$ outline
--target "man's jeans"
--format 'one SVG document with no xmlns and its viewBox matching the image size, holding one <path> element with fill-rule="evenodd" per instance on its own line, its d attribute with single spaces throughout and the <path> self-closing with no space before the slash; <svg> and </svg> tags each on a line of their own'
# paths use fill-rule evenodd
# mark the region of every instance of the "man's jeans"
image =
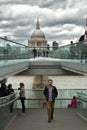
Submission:
<svg viewBox="0 0 87 130">
<path fill-rule="evenodd" d="M 48 101 L 47 104 L 48 116 L 48 120 L 49 120 L 53 119 L 54 107 L 54 102 L 50 101 Z"/>
</svg>

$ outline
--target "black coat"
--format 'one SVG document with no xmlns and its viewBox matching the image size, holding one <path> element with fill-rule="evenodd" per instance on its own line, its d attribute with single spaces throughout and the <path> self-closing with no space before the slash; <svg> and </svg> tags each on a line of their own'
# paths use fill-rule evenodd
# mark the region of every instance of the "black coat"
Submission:
<svg viewBox="0 0 87 130">
<path fill-rule="evenodd" d="M 80 41 L 84 41 L 84 39 L 85 35 L 82 35 L 79 40 Z"/>
<path fill-rule="evenodd" d="M 56 96 L 57 98 L 58 92 L 55 86 L 51 86 L 53 87 L 52 94 L 52 99 L 54 103 Z M 44 97 L 45 95 L 47 102 L 49 97 L 49 92 L 48 87 L 49 86 L 45 87 L 44 92 Z"/>
<path fill-rule="evenodd" d="M 0 90 L 0 97 L 3 97 L 8 95 L 7 90 L 5 87 L 1 87 Z"/>
</svg>

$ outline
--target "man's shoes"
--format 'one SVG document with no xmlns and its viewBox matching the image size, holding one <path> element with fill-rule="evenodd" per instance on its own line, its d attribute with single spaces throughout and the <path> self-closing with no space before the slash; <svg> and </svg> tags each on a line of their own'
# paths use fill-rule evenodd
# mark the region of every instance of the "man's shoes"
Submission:
<svg viewBox="0 0 87 130">
<path fill-rule="evenodd" d="M 48 122 L 49 124 L 51 121 L 51 119 L 49 119 Z"/>
<path fill-rule="evenodd" d="M 51 120 L 53 120 L 53 116 L 52 115 Z"/>
</svg>

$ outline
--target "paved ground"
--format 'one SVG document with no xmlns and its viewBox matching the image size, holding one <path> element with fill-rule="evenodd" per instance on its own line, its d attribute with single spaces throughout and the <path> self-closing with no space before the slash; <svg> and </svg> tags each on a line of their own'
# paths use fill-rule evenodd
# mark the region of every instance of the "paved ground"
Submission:
<svg viewBox="0 0 87 130">
<path fill-rule="evenodd" d="M 16 116 L 16 118 L 12 123 L 7 130 L 87 130 L 87 122 L 80 118 L 76 113 L 77 112 L 71 109 L 57 109 L 55 110 L 54 121 L 53 121 L 50 123 L 47 122 L 47 113 L 46 109 L 29 109 L 26 113 L 25 115 L 21 115 L 19 111 L 17 118 Z"/>
</svg>

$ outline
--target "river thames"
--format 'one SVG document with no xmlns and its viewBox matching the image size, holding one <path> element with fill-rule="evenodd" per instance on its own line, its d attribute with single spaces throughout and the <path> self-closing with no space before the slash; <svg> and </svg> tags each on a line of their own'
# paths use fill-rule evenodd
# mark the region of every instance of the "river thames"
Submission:
<svg viewBox="0 0 87 130">
<path fill-rule="evenodd" d="M 59 76 L 56 75 L 54 76 L 49 76 L 49 78 L 53 79 L 53 84 L 59 89 L 87 89 L 87 76 L 83 76 L 73 75 L 62 75 L 64 76 L 58 75 Z M 14 89 L 17 89 L 19 87 L 19 83 L 22 82 L 24 82 L 26 90 L 27 89 L 32 89 L 33 82 L 34 80 L 34 76 L 33 75 L 31 76 L 13 76 L 8 78 L 7 80 L 7 84 L 11 83 L 12 84 Z"/>
</svg>

